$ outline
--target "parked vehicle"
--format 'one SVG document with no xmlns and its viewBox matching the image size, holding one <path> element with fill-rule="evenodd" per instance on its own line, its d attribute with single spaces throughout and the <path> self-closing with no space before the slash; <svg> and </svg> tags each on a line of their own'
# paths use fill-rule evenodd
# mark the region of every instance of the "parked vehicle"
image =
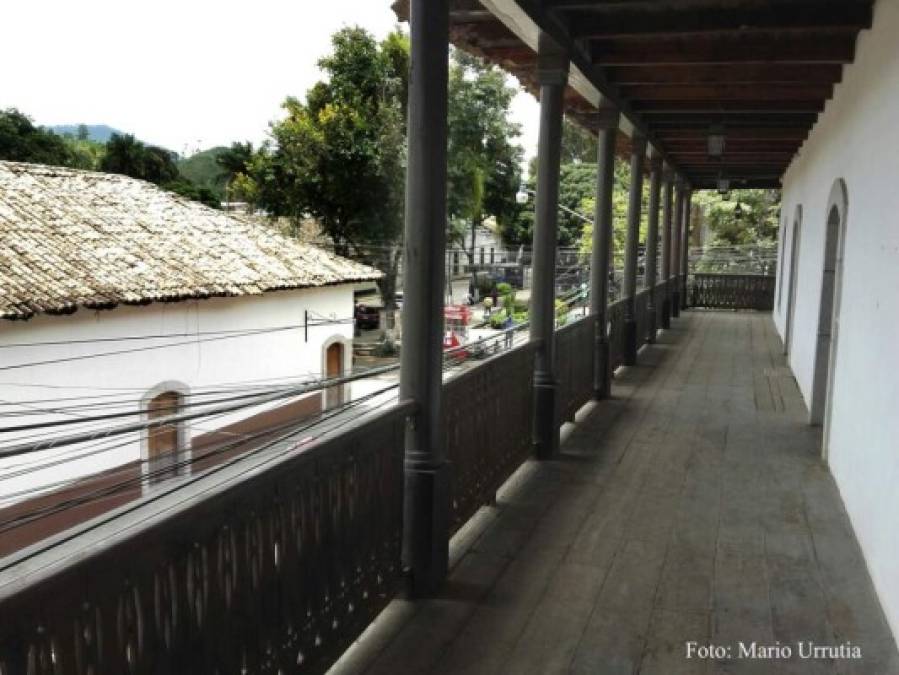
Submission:
<svg viewBox="0 0 899 675">
<path fill-rule="evenodd" d="M 379 328 L 380 322 L 380 316 L 382 308 L 379 306 L 368 305 L 363 303 L 358 303 L 355 307 L 354 317 L 357 329 L 375 329 Z"/>
</svg>

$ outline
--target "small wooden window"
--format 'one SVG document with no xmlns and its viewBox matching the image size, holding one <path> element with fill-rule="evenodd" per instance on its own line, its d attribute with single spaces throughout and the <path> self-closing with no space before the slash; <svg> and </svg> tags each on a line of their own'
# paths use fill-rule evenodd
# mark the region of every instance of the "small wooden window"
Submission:
<svg viewBox="0 0 899 675">
<path fill-rule="evenodd" d="M 344 353 L 343 345 L 339 343 L 334 343 L 329 346 L 326 351 L 326 378 L 330 379 L 343 376 L 344 371 L 343 353 Z M 325 402 L 327 408 L 337 407 L 343 403 L 343 399 L 344 389 L 343 385 L 335 385 L 327 388 Z"/>
<path fill-rule="evenodd" d="M 152 481 L 160 480 L 168 477 L 174 473 L 174 468 L 178 460 L 179 446 L 179 426 L 176 422 L 149 428 L 147 439 L 147 458 Z M 166 391 L 156 396 L 149 401 L 147 408 L 147 418 L 151 421 L 177 414 L 181 410 L 182 396 L 176 391 Z M 171 472 L 165 469 L 172 468 Z"/>
</svg>

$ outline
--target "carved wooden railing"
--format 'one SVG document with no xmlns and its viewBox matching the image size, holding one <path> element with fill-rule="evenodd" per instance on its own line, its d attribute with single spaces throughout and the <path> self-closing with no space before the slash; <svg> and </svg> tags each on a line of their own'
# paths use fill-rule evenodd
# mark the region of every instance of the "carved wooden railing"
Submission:
<svg viewBox="0 0 899 675">
<path fill-rule="evenodd" d="M 451 531 L 456 532 L 481 506 L 494 502 L 497 489 L 530 455 L 533 446 L 530 431 L 533 412 L 533 374 L 535 345 L 528 344 L 488 360 L 446 382 L 443 389 L 444 433 L 447 455 L 451 465 Z"/>
<path fill-rule="evenodd" d="M 573 421 L 576 412 L 593 397 L 593 386 L 596 320 L 588 316 L 561 328 L 556 333 L 557 374 L 558 380 L 557 399 L 560 421 Z"/>
<path fill-rule="evenodd" d="M 614 372 L 616 368 L 622 365 L 624 354 L 623 350 L 624 340 L 624 312 L 625 300 L 618 300 L 617 302 L 610 304 L 607 311 L 608 321 L 609 355 L 609 366 L 610 372 Z"/>
<path fill-rule="evenodd" d="M 668 281 L 659 281 L 653 289 L 653 299 L 655 314 L 655 325 L 657 329 L 661 329 L 663 318 L 663 305 L 668 289 Z"/>
<path fill-rule="evenodd" d="M 258 461 L 251 470 L 198 478 L 192 490 L 173 491 L 153 502 L 140 504 L 111 522 L 13 563 L 0 572 L 0 671 L 3 675 L 169 673 L 323 673 L 389 601 L 401 576 L 401 536 L 403 489 L 403 433 L 411 407 L 405 404 L 305 449 L 287 446 L 266 461 Z"/>
<path fill-rule="evenodd" d="M 647 342 L 647 337 L 649 329 L 649 307 L 648 305 L 650 297 L 651 289 L 643 289 L 635 296 L 635 313 L 637 344 L 637 348 Z"/>
<path fill-rule="evenodd" d="M 697 274 L 688 277 L 688 294 L 687 299 L 689 306 L 703 308 L 734 309 L 747 309 L 765 311 L 773 310 L 776 277 L 757 275 Z"/>
</svg>

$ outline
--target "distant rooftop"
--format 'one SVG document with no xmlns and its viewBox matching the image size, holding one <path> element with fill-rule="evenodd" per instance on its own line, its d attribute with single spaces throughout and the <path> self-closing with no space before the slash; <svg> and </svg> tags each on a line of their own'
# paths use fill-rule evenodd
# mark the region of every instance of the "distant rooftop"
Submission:
<svg viewBox="0 0 899 675">
<path fill-rule="evenodd" d="M 27 319 L 39 313 L 68 314 L 79 308 L 110 309 L 120 304 L 143 304 L 225 296 L 257 295 L 268 291 L 307 288 L 380 279 L 380 271 L 281 235 L 250 218 L 218 211 L 129 177 L 47 166 L 0 161 L 0 319 Z"/>
</svg>

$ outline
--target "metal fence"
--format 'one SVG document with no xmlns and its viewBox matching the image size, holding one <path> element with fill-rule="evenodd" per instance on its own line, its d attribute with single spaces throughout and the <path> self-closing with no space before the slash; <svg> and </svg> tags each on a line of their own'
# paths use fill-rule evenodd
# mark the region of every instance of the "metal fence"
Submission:
<svg viewBox="0 0 899 675">
<path fill-rule="evenodd" d="M 771 311 L 774 305 L 775 277 L 758 275 L 704 274 L 692 274 L 688 279 L 688 294 L 687 301 L 690 307 L 725 309 L 747 309 L 763 311 Z"/>
<path fill-rule="evenodd" d="M 114 533 L 84 532 L 77 548 L 58 547 L 57 561 L 25 562 L 0 591 L 0 674 L 237 673 L 322 672 L 360 633 L 391 598 L 401 577 L 404 424 L 413 407 L 401 405 L 305 450 L 287 447 L 285 456 L 230 478 L 187 492 L 164 509 L 161 501 L 139 507 L 117 521 Z"/>
</svg>

